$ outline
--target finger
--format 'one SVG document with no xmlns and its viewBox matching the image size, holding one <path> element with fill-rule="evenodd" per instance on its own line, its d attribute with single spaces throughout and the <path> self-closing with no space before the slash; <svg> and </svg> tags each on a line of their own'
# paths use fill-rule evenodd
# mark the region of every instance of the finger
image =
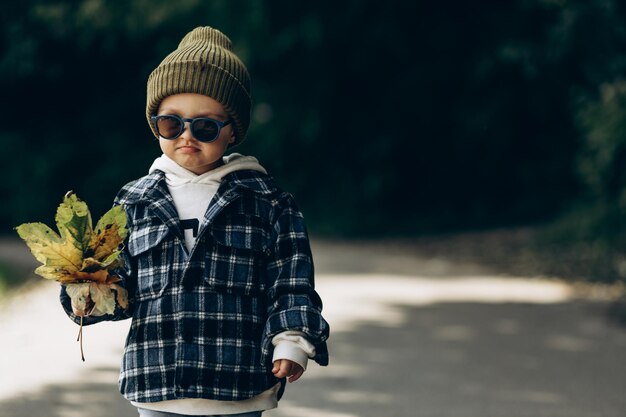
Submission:
<svg viewBox="0 0 626 417">
<path fill-rule="evenodd" d="M 276 375 L 276 377 L 281 378 L 283 378 L 289 375 L 291 366 L 290 365 L 289 361 L 283 360 L 281 360 L 279 364 L 280 365 L 279 370 Z"/>
<path fill-rule="evenodd" d="M 290 375 L 291 369 L 291 365 L 290 361 L 284 360 L 280 360 L 279 363 L 279 369 L 277 373 L 274 375 L 278 378 L 283 378 L 289 375 Z"/>
<path fill-rule="evenodd" d="M 275 362 L 274 360 L 274 365 L 272 371 L 277 377 L 281 377 L 283 376 L 278 376 L 279 374 L 282 375 L 281 370 L 281 368 L 284 369 L 285 363 L 289 361 L 281 360 L 276 360 Z"/>
</svg>

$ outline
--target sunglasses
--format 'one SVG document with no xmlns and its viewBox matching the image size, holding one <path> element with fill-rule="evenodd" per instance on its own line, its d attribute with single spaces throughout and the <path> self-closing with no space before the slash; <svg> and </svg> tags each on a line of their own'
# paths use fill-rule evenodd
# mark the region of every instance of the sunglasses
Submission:
<svg viewBox="0 0 626 417">
<path fill-rule="evenodd" d="M 160 115 L 158 116 L 152 116 L 151 119 L 158 135 L 164 139 L 172 140 L 177 138 L 185 131 L 185 123 L 189 122 L 192 135 L 199 141 L 204 142 L 213 142 L 219 137 L 221 129 L 226 126 L 232 123 L 232 118 L 223 122 L 206 117 L 190 118 L 182 118 L 176 115 Z"/>
</svg>

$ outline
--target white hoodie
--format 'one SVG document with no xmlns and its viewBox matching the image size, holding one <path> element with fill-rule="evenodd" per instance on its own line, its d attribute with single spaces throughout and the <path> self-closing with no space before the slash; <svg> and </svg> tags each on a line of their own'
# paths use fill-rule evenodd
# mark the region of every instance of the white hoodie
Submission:
<svg viewBox="0 0 626 417">
<path fill-rule="evenodd" d="M 198 229 L 206 211 L 212 199 L 216 193 L 223 177 L 234 171 L 243 170 L 254 170 L 267 174 L 266 170 L 261 166 L 255 157 L 235 153 L 224 157 L 224 165 L 200 175 L 194 173 L 184 168 L 164 154 L 155 160 L 149 170 L 150 174 L 156 170 L 164 171 L 167 185 L 174 202 L 175 206 L 184 229 L 185 245 L 190 253 L 194 246 Z"/>
</svg>

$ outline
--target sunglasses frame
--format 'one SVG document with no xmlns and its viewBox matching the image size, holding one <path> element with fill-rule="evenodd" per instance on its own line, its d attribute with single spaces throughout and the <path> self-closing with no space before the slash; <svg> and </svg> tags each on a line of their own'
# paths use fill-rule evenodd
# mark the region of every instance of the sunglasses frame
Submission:
<svg viewBox="0 0 626 417">
<path fill-rule="evenodd" d="M 151 117 L 151 120 L 158 135 L 162 138 L 168 140 L 172 140 L 176 139 L 182 135 L 186 128 L 186 123 L 189 122 L 189 127 L 194 138 L 199 141 L 205 143 L 210 143 L 219 138 L 222 128 L 232 123 L 233 119 L 229 119 L 223 122 L 208 117 L 188 118 L 183 118 L 174 114 L 167 114 L 163 115 L 156 115 Z M 158 126 L 159 119 L 166 117 L 176 119 L 181 123 L 181 129 L 175 136 L 168 138 L 162 136 Z M 213 123 L 218 127 L 215 135 L 212 139 L 204 140 L 198 138 L 195 133 L 194 124 L 198 121 L 207 121 L 207 120 Z"/>
</svg>

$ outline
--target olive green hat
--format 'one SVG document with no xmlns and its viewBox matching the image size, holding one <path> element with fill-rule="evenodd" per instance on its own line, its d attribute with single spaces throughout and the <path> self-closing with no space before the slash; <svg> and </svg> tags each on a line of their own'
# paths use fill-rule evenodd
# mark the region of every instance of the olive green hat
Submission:
<svg viewBox="0 0 626 417">
<path fill-rule="evenodd" d="M 222 104 L 234 122 L 236 140 L 234 144 L 240 144 L 245 138 L 250 122 L 251 99 L 249 74 L 243 62 L 234 54 L 230 39 L 218 30 L 207 26 L 195 28 L 184 37 L 176 50 L 169 54 L 149 76 L 147 86 L 147 101 L 146 116 L 153 133 L 158 137 L 150 118 L 155 115 L 160 103 L 165 97 L 180 93 L 197 93 L 209 96 Z"/>
</svg>

